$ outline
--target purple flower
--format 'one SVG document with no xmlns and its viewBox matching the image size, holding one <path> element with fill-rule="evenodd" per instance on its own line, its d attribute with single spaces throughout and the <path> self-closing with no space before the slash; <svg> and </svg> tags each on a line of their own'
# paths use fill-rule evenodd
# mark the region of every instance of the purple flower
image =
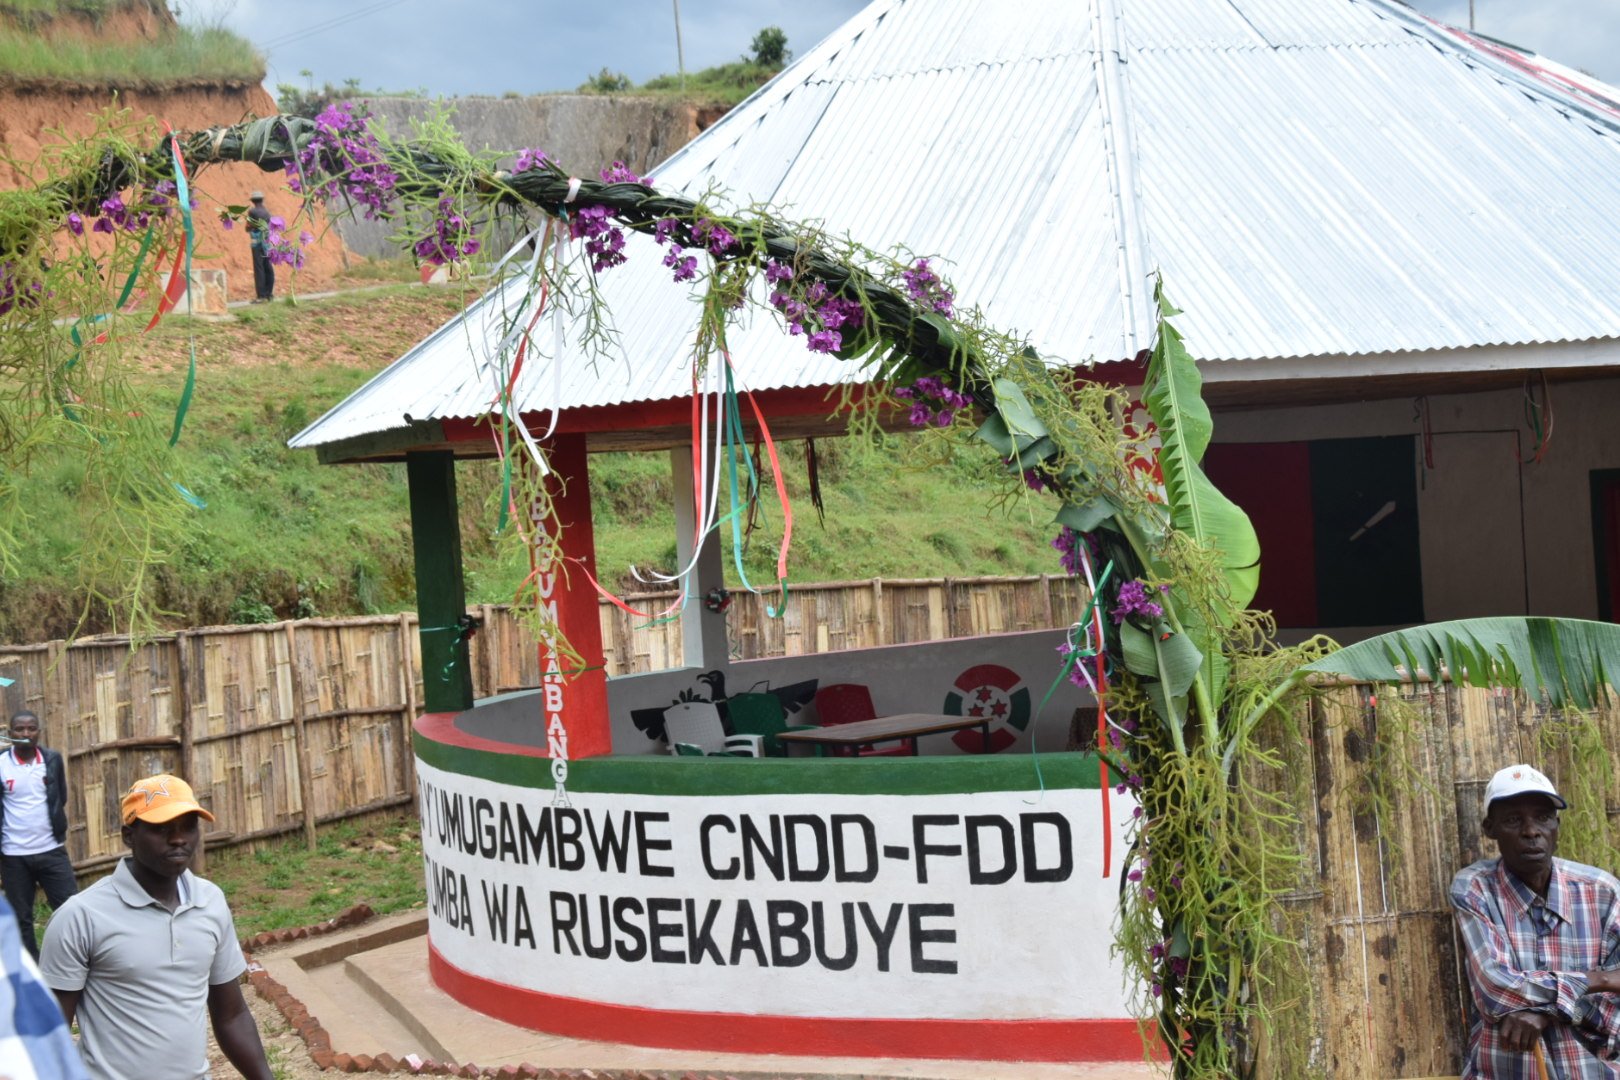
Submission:
<svg viewBox="0 0 1620 1080">
<path fill-rule="evenodd" d="M 271 230 L 281 231 L 285 229 L 285 222 L 283 218 L 279 216 L 270 217 L 268 225 Z"/>
<path fill-rule="evenodd" d="M 651 178 L 642 178 L 629 169 L 623 162 L 615 160 L 610 167 L 601 170 L 600 175 L 605 182 L 613 183 L 650 184 Z"/>
<path fill-rule="evenodd" d="M 314 235 L 307 230 L 301 230 L 299 234 L 299 241 L 301 245 L 307 246 L 313 243 L 315 239 Z"/>
<path fill-rule="evenodd" d="M 655 223 L 654 234 L 655 243 L 659 245 L 665 244 L 678 224 L 677 219 L 671 217 L 667 217 L 659 220 Z"/>
<path fill-rule="evenodd" d="M 518 152 L 514 172 L 519 173 L 543 167 L 549 160 L 548 155 L 543 151 L 531 148 L 526 148 Z"/>
<path fill-rule="evenodd" d="M 724 254 L 727 250 L 736 245 L 736 239 L 734 235 L 722 226 L 715 225 L 708 235 L 707 246 L 712 255 L 718 256 Z"/>
<path fill-rule="evenodd" d="M 1147 586 L 1138 580 L 1124 582 L 1120 587 L 1116 599 L 1116 605 L 1110 612 L 1116 624 L 1123 623 L 1127 618 L 1140 617 L 1150 620 L 1155 620 L 1163 616 L 1163 607 L 1149 598 Z"/>
<path fill-rule="evenodd" d="M 778 284 L 790 281 L 794 278 L 794 271 L 790 265 L 772 259 L 767 262 L 765 273 L 766 281 L 772 284 Z"/>
<path fill-rule="evenodd" d="M 66 224 L 71 233 L 75 236 L 82 236 L 84 232 L 84 221 L 81 215 L 76 212 L 71 212 L 67 215 Z"/>
<path fill-rule="evenodd" d="M 940 278 L 931 270 L 927 259 L 920 259 L 910 268 L 902 272 L 902 278 L 908 291 L 914 300 L 949 318 L 954 314 L 953 306 L 954 296 L 944 285 Z"/>
<path fill-rule="evenodd" d="M 838 329 L 845 326 L 860 326 L 864 321 L 864 313 L 859 303 L 855 301 L 836 297 L 826 301 L 818 310 L 818 314 L 825 326 L 830 329 Z"/>
<path fill-rule="evenodd" d="M 835 330 L 826 329 L 810 334 L 807 345 L 810 351 L 829 353 L 837 351 L 841 346 L 841 335 Z"/>
<path fill-rule="evenodd" d="M 696 275 L 696 256 L 684 255 L 684 249 L 680 244 L 671 243 L 662 263 L 673 270 L 673 281 L 682 282 L 692 280 Z"/>
<path fill-rule="evenodd" d="M 102 233 L 111 234 L 115 232 L 115 227 L 109 218 L 105 217 L 98 217 L 92 227 L 92 231 Z"/>
<path fill-rule="evenodd" d="M 911 409 L 908 418 L 910 423 L 914 426 L 926 426 L 929 422 L 932 414 L 930 409 L 924 404 L 916 404 Z"/>
<path fill-rule="evenodd" d="M 104 214 L 115 217 L 121 217 L 125 212 L 125 204 L 120 196 L 115 195 L 101 202 L 101 209 Z"/>
</svg>

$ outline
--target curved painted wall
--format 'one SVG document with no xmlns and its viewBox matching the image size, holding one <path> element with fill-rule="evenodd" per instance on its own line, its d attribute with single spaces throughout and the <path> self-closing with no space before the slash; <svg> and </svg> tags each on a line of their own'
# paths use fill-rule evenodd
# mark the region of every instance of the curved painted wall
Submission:
<svg viewBox="0 0 1620 1080">
<path fill-rule="evenodd" d="M 509 1022 L 566 1035 L 649 1045 L 746 1052 L 1037 1060 L 1139 1059 L 1142 1043 L 1123 1005 L 1121 971 L 1109 954 L 1122 843 L 1114 837 L 1112 877 L 1102 877 L 1101 799 L 1094 760 L 1079 754 L 875 759 L 683 759 L 641 755 L 570 762 L 565 799 L 559 801 L 540 750 L 467 734 L 450 714 L 420 718 L 415 736 L 430 908 L 431 969 L 436 982 L 456 999 Z M 1114 797 L 1115 832 L 1130 805 Z"/>
</svg>

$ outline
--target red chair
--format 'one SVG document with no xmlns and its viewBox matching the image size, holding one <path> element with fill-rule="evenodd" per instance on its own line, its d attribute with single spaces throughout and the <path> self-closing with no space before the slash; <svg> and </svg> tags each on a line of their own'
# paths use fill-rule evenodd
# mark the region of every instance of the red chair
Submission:
<svg viewBox="0 0 1620 1080">
<path fill-rule="evenodd" d="M 829 684 L 818 688 L 814 699 L 820 725 L 826 727 L 874 719 L 877 715 L 868 688 L 863 684 Z M 881 749 L 870 747 L 861 748 L 855 751 L 856 756 L 912 756 L 909 745 L 902 745 Z"/>
</svg>

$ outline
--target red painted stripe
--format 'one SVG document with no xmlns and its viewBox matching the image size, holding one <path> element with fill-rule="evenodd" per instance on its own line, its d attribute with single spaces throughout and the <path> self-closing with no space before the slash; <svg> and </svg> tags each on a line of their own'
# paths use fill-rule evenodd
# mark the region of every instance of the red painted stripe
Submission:
<svg viewBox="0 0 1620 1080">
<path fill-rule="evenodd" d="M 468 973 L 447 961 L 429 942 L 429 971 L 435 983 L 453 998 L 478 1011 L 514 1025 L 569 1037 L 671 1049 L 825 1057 L 875 1057 L 1062 1062 L 1142 1060 L 1143 1046 L 1137 1023 L 1130 1019 L 997 1020 L 832 1018 L 663 1010 L 570 998 L 509 985 Z"/>
<path fill-rule="evenodd" d="M 414 730 L 423 737 L 436 743 L 515 756 L 526 756 L 538 758 L 549 758 L 545 747 L 532 747 L 492 740 L 465 732 L 454 725 L 458 713 L 427 713 L 419 716 L 414 723 Z"/>
</svg>

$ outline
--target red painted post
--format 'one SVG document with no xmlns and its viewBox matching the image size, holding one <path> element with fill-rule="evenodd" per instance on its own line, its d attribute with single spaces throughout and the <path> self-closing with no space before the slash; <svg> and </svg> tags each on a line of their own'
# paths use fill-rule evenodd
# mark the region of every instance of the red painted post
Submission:
<svg viewBox="0 0 1620 1080">
<path fill-rule="evenodd" d="M 558 631 L 584 662 L 558 656 L 544 639 L 539 646 L 543 716 L 546 724 L 548 755 L 554 759 L 550 770 L 560 789 L 566 787 L 567 761 L 609 754 L 612 748 L 603 647 L 597 595 L 581 568 L 596 574 L 585 436 L 561 435 L 554 438 L 547 452 L 552 472 L 547 482 L 556 522 L 537 522 L 537 549 L 543 542 L 538 530 L 558 528 L 563 564 L 546 568 L 539 578 L 540 603 L 554 607 Z"/>
</svg>

